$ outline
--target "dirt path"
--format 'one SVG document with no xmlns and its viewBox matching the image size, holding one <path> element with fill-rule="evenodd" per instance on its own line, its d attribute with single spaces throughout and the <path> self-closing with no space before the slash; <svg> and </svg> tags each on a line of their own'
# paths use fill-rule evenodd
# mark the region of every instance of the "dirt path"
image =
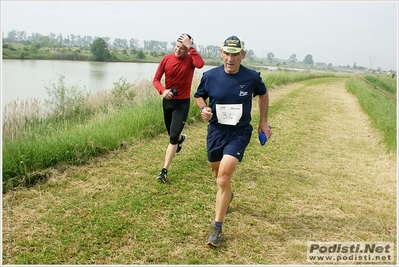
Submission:
<svg viewBox="0 0 399 267">
<path fill-rule="evenodd" d="M 3 263 L 21 263 L 20 255 L 45 254 L 58 249 L 65 258 L 63 264 L 90 263 L 103 264 L 128 263 L 145 264 L 179 263 L 194 264 L 306 264 L 306 241 L 340 242 L 371 241 L 396 242 L 396 157 L 386 154 L 383 146 L 379 144 L 380 135 L 370 127 L 369 120 L 360 107 L 355 97 L 345 90 L 345 79 L 325 79 L 283 86 L 270 91 L 270 123 L 273 127 L 274 135 L 264 148 L 259 145 L 255 134 L 243 160 L 234 174 L 233 188 L 236 196 L 232 205 L 233 212 L 226 220 L 224 246 L 217 252 L 205 248 L 203 244 L 212 212 L 215 189 L 205 155 L 206 123 L 198 123 L 187 126 L 184 132 L 189 136 L 183 154 L 176 157 L 170 170 L 173 185 L 167 188 L 157 185 L 154 178 L 163 162 L 166 135 L 133 145 L 124 150 L 94 159 L 84 166 L 53 170 L 53 175 L 47 184 L 3 194 Z M 115 211 L 116 217 L 125 219 L 136 229 L 156 228 L 156 236 L 142 242 L 122 224 L 120 231 L 124 233 L 113 242 L 111 229 L 106 231 L 110 238 L 106 243 L 92 241 L 91 245 L 99 244 L 110 251 L 106 258 L 90 250 L 90 260 L 79 254 L 78 247 L 93 239 L 98 228 L 93 219 L 106 205 L 113 209 L 127 201 L 130 207 Z M 68 230 L 58 225 L 64 221 L 72 227 L 85 225 L 83 232 L 74 238 L 68 237 Z M 117 228 L 119 220 L 112 221 L 114 213 L 107 213 L 107 218 L 99 218 L 101 226 L 108 220 Z M 183 224 L 182 229 L 171 236 L 173 222 L 180 219 Z M 256 126 L 257 114 L 255 100 L 253 125 Z M 57 253 L 55 259 L 47 255 L 49 262 L 57 263 Z"/>
</svg>

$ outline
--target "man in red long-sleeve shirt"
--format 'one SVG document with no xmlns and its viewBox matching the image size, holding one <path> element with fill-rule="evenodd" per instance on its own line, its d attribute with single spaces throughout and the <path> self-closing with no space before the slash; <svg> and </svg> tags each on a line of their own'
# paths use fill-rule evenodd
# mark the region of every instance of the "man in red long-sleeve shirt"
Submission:
<svg viewBox="0 0 399 267">
<path fill-rule="evenodd" d="M 173 53 L 164 56 L 159 64 L 152 83 L 159 93 L 163 98 L 163 104 L 164 120 L 167 131 L 169 135 L 170 142 L 166 152 L 164 165 L 157 178 L 163 183 L 167 182 L 166 178 L 168 169 L 176 153 L 180 152 L 182 148 L 182 143 L 186 140 L 187 136 L 181 133 L 184 127 L 188 114 L 190 106 L 191 86 L 195 68 L 201 68 L 205 65 L 203 59 L 193 46 L 193 38 L 187 34 L 182 34 L 177 40 Z M 165 86 L 160 82 L 164 74 L 165 76 Z"/>
</svg>

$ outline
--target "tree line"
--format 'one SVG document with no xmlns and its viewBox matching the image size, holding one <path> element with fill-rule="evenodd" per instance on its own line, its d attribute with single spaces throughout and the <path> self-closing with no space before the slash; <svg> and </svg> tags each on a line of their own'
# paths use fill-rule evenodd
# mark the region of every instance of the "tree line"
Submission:
<svg viewBox="0 0 399 267">
<path fill-rule="evenodd" d="M 32 33 L 30 36 L 24 31 L 13 30 L 8 32 L 6 38 L 3 31 L 3 42 L 15 43 L 34 44 L 39 48 L 44 47 L 61 48 L 65 46 L 76 46 L 84 48 L 90 48 L 94 41 L 101 38 L 109 48 L 115 48 L 123 50 L 135 50 L 140 49 L 154 51 L 168 51 L 168 42 L 164 41 L 150 40 L 144 40 L 142 47 L 139 46 L 139 40 L 135 38 L 126 39 L 120 38 L 111 39 L 110 37 L 104 36 L 100 37 L 84 36 L 72 34 L 65 35 L 52 33 L 47 35 L 43 35 L 39 33 Z M 219 46 L 209 45 L 205 46 L 201 45 L 196 45 L 196 49 L 201 53 L 209 57 L 219 57 Z M 255 56 L 253 51 L 249 50 L 247 53 L 248 56 L 253 57 Z M 176 41 L 170 42 L 171 47 L 175 47 Z"/>
<path fill-rule="evenodd" d="M 27 44 L 35 43 L 38 48 L 43 47 L 49 47 L 60 48 L 64 46 L 76 46 L 84 48 L 89 48 L 93 44 L 94 40 L 101 38 L 109 48 L 115 48 L 125 50 L 136 50 L 142 47 L 139 46 L 140 41 L 135 38 L 126 39 L 120 38 L 110 39 L 112 38 L 106 36 L 100 37 L 85 36 L 70 34 L 64 36 L 60 33 L 58 35 L 52 32 L 46 36 L 39 33 L 33 33 L 29 37 L 25 31 L 12 30 L 7 33 L 7 37 L 5 37 L 3 32 L 3 42 L 18 43 L 29 43 Z M 168 51 L 168 42 L 164 41 L 150 40 L 144 40 L 142 48 L 144 50 L 157 51 Z M 218 57 L 220 47 L 213 45 L 199 45 L 195 44 L 197 51 L 206 57 Z M 251 60 L 258 59 L 253 50 L 249 49 L 247 52 L 247 58 Z M 309 64 L 313 64 L 313 59 L 311 55 L 307 55 L 302 63 Z M 274 54 L 270 52 L 267 56 L 267 60 L 272 64 L 276 59 Z M 296 54 L 294 54 L 286 61 L 293 63 L 297 62 Z M 171 47 L 175 47 L 176 41 L 170 42 Z"/>
<path fill-rule="evenodd" d="M 101 39 L 100 46 L 106 45 L 110 49 L 118 49 L 127 51 L 129 50 L 135 53 L 139 53 L 139 57 L 143 57 L 143 52 L 136 51 L 140 49 L 150 51 L 167 52 L 172 50 L 176 43 L 176 41 L 170 42 L 171 48 L 168 49 L 168 42 L 164 41 L 150 40 L 143 40 L 143 47 L 139 45 L 140 41 L 135 38 L 126 39 L 120 38 L 114 38 L 112 41 L 110 37 L 104 36 L 104 37 L 69 34 L 65 36 L 52 32 L 46 36 L 39 33 L 32 33 L 29 37 L 25 31 L 12 30 L 8 32 L 6 38 L 3 31 L 3 43 L 8 42 L 13 43 L 34 44 L 37 49 L 41 47 L 61 48 L 68 46 L 79 47 L 83 49 L 92 49 L 95 40 Z M 319 64 L 332 67 L 332 64 L 316 63 L 315 62 L 311 54 L 307 54 L 302 61 L 298 60 L 297 55 L 293 54 L 286 60 L 277 59 L 272 51 L 267 54 L 266 60 L 270 63 L 273 64 L 281 62 L 294 64 L 297 63 L 302 63 L 308 65 L 315 65 Z M 194 44 L 197 50 L 204 58 L 218 58 L 220 46 L 210 45 L 202 45 Z M 250 61 L 262 59 L 256 56 L 253 50 L 249 49 L 246 56 Z M 364 67 L 357 66 L 355 61 L 352 67 L 348 65 L 342 67 L 357 69 L 368 69 Z M 96 57 L 98 61 L 108 54 L 103 51 L 102 55 Z"/>
</svg>

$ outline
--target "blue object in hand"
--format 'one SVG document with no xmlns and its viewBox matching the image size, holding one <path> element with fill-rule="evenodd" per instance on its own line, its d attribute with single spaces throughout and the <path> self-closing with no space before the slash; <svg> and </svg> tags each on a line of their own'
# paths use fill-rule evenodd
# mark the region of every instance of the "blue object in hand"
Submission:
<svg viewBox="0 0 399 267">
<path fill-rule="evenodd" d="M 260 132 L 259 133 L 259 139 L 260 143 L 262 146 L 265 145 L 266 141 L 267 143 L 267 138 L 266 134 L 262 131 Z M 269 128 L 271 129 L 271 127 L 269 124 Z"/>
<path fill-rule="evenodd" d="M 266 141 L 267 141 L 267 137 L 265 133 L 263 131 L 259 133 L 259 139 L 260 143 L 262 146 L 265 145 Z"/>
</svg>

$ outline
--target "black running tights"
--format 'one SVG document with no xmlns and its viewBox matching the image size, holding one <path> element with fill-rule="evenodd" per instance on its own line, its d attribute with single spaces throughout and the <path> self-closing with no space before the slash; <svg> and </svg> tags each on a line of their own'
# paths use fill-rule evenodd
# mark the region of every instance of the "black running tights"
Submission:
<svg viewBox="0 0 399 267">
<path fill-rule="evenodd" d="M 177 144 L 181 133 L 185 125 L 189 110 L 190 106 L 190 99 L 176 100 L 171 99 L 171 100 L 163 98 L 163 104 L 164 120 L 167 131 L 170 137 L 170 144 Z"/>
</svg>

